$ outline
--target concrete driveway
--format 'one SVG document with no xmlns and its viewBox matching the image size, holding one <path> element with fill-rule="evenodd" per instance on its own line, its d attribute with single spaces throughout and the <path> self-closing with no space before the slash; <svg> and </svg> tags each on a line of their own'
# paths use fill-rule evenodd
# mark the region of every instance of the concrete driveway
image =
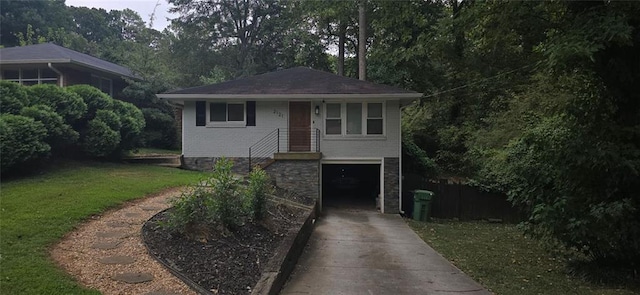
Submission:
<svg viewBox="0 0 640 295">
<path fill-rule="evenodd" d="M 419 238 L 398 215 L 381 214 L 373 211 L 338 209 L 329 208 L 319 220 L 306 248 L 290 279 L 280 294 L 290 295 L 295 294 L 391 294 L 395 295 L 408 294 L 492 294 L 467 276 L 441 256 Z"/>
</svg>

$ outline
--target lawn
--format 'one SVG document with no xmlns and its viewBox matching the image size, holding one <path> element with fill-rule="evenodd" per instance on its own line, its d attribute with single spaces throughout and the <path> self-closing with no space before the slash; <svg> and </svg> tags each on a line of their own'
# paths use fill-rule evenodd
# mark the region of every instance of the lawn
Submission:
<svg viewBox="0 0 640 295">
<path fill-rule="evenodd" d="M 132 153 L 131 156 L 147 156 L 168 155 L 179 155 L 181 154 L 181 150 L 169 150 L 165 149 L 147 148 L 141 148 L 137 151 Z"/>
<path fill-rule="evenodd" d="M 84 289 L 54 264 L 48 256 L 48 248 L 85 219 L 124 202 L 142 197 L 169 187 L 183 185 L 196 182 L 204 174 L 171 168 L 142 165 L 134 165 L 99 163 L 66 163 L 57 168 L 37 176 L 1 182 L 0 205 L 0 294 L 100 294 L 96 291 Z"/>
<path fill-rule="evenodd" d="M 422 239 L 471 277 L 497 294 L 516 294 L 520 295 L 539 294 L 639 294 L 640 289 L 635 287 L 604 286 L 592 284 L 568 275 L 565 260 L 549 253 L 539 242 L 523 236 L 522 232 L 514 225 L 494 224 L 478 222 L 441 221 L 433 223 L 427 223 L 408 221 L 409 225 L 417 232 Z"/>
</svg>

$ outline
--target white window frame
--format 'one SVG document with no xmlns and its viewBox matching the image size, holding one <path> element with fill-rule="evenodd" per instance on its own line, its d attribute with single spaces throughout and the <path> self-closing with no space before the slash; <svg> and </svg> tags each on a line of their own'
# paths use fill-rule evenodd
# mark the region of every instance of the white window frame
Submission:
<svg viewBox="0 0 640 295">
<path fill-rule="evenodd" d="M 386 136 L 386 101 L 359 101 L 355 102 L 347 101 L 326 101 L 323 107 L 323 116 L 324 136 L 328 138 L 378 138 Z M 360 103 L 362 107 L 361 109 L 362 113 L 361 120 L 361 134 L 347 134 L 347 103 Z M 368 134 L 367 128 L 368 110 L 368 104 L 382 104 L 382 134 Z M 341 104 L 341 134 L 327 134 L 327 104 Z"/>
<path fill-rule="evenodd" d="M 105 92 L 106 93 L 110 96 L 113 96 L 113 83 L 112 79 L 97 75 L 93 74 L 91 76 L 92 81 L 91 82 L 91 86 L 93 86 L 104 92 L 103 90 L 102 89 L 102 82 L 103 84 L 106 80 L 108 82 L 109 92 Z M 99 82 L 99 85 L 97 86 L 93 85 L 93 79 L 96 78 L 97 78 Z"/>
<path fill-rule="evenodd" d="M 233 101 L 208 101 L 206 104 L 206 121 L 208 127 L 246 127 L 247 117 L 247 109 L 245 100 L 241 102 Z M 226 121 L 223 122 L 219 121 L 211 121 L 211 104 L 219 104 L 223 103 L 227 105 L 226 110 Z M 243 109 L 243 121 L 228 121 L 228 105 L 231 104 L 242 105 Z"/>
<path fill-rule="evenodd" d="M 58 75 L 57 73 L 55 78 L 46 77 L 48 78 L 42 77 L 42 68 L 32 69 L 25 69 L 28 70 L 37 70 L 38 76 L 37 74 L 37 78 L 23 78 L 23 68 L 20 68 L 16 70 L 18 71 L 19 75 L 18 79 L 8 79 L 4 77 L 4 69 L 3 71 L 3 75 L 2 79 L 5 80 L 20 83 L 18 84 L 24 85 L 24 82 L 37 82 L 37 84 L 45 84 L 42 82 L 47 81 L 55 81 L 54 85 L 58 86 Z M 13 69 L 7 69 L 10 71 Z"/>
</svg>

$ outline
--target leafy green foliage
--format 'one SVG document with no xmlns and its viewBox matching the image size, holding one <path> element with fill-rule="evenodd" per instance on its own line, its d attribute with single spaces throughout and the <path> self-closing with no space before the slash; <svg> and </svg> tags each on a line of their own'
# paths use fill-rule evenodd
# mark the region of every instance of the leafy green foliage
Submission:
<svg viewBox="0 0 640 295">
<path fill-rule="evenodd" d="M 22 86 L 17 83 L 4 80 L 0 80 L 0 108 L 3 114 L 19 114 L 21 110 L 28 101 L 27 94 L 25 90 Z"/>
<path fill-rule="evenodd" d="M 144 117 L 141 111 L 134 105 L 130 103 L 117 100 L 113 100 L 114 112 L 120 117 L 121 127 L 119 131 L 121 139 L 121 143 L 119 147 L 120 152 L 131 150 L 142 145 L 142 139 L 141 135 L 145 125 Z"/>
<path fill-rule="evenodd" d="M 110 129 L 115 130 L 117 131 L 121 129 L 122 125 L 120 118 L 115 112 L 108 110 L 98 110 L 94 119 L 95 120 L 99 120 L 105 123 Z"/>
<path fill-rule="evenodd" d="M 144 116 L 146 124 L 142 135 L 144 139 L 145 146 L 161 148 L 167 148 L 169 149 L 177 147 L 177 143 L 178 137 L 176 127 L 176 122 L 172 116 L 156 108 L 143 108 L 141 110 Z"/>
<path fill-rule="evenodd" d="M 41 122 L 47 131 L 47 135 L 44 141 L 52 147 L 52 153 L 76 143 L 79 137 L 79 133 L 73 129 L 70 125 L 66 124 L 63 118 L 50 107 L 45 105 L 35 105 L 33 106 L 23 108 L 20 113 L 23 116 L 32 118 L 36 121 Z"/>
<path fill-rule="evenodd" d="M 121 137 L 117 130 L 111 129 L 107 123 L 97 118 L 90 120 L 87 126 L 86 133 L 81 140 L 81 146 L 84 152 L 93 157 L 104 158 L 112 155 L 117 149 L 121 141 Z"/>
<path fill-rule="evenodd" d="M 239 177 L 231 172 L 233 164 L 230 160 L 223 158 L 217 160 L 210 176 L 196 185 L 192 186 L 177 199 L 173 203 L 173 208 L 170 212 L 167 221 L 162 225 L 171 230 L 190 236 L 206 236 L 212 228 L 224 230 L 233 229 L 244 224 L 248 219 L 261 220 L 266 213 L 266 199 L 271 190 L 267 174 L 262 170 L 256 169 L 251 172 L 245 187 Z"/>
<path fill-rule="evenodd" d="M 266 216 L 267 210 L 266 206 L 267 200 L 267 196 L 273 192 L 273 187 L 269 183 L 269 178 L 266 172 L 258 167 L 256 167 L 248 174 L 248 184 L 246 190 L 246 197 L 250 203 L 251 215 L 254 220 L 262 220 Z"/>
<path fill-rule="evenodd" d="M 113 105 L 113 99 L 103 92 L 96 88 L 88 85 L 84 85 L 75 85 L 67 87 L 66 90 L 74 93 L 80 96 L 84 102 L 87 106 L 86 118 L 91 118 L 95 117 L 98 110 L 107 110 L 112 109 Z"/>
<path fill-rule="evenodd" d="M 43 123 L 34 120 L 34 119 L 22 116 L 10 114 L 0 114 L 0 154 L 2 155 L 0 165 L 2 172 L 10 170 L 23 163 L 39 159 L 47 155 L 51 148 L 44 141 L 47 135 L 47 130 Z"/>
<path fill-rule="evenodd" d="M 58 114 L 64 118 L 67 124 L 72 124 L 79 119 L 86 115 L 87 106 L 81 97 L 76 94 L 58 86 L 49 84 L 41 84 L 32 86 L 26 88 L 30 103 L 32 105 L 40 104 L 49 106 Z"/>
</svg>

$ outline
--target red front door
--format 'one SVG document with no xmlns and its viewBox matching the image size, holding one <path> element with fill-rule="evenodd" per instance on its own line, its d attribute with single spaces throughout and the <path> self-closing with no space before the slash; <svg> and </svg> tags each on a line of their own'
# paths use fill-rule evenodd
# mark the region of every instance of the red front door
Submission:
<svg viewBox="0 0 640 295">
<path fill-rule="evenodd" d="M 289 151 L 299 152 L 310 151 L 311 143 L 311 102 L 290 102 L 289 107 Z"/>
</svg>

